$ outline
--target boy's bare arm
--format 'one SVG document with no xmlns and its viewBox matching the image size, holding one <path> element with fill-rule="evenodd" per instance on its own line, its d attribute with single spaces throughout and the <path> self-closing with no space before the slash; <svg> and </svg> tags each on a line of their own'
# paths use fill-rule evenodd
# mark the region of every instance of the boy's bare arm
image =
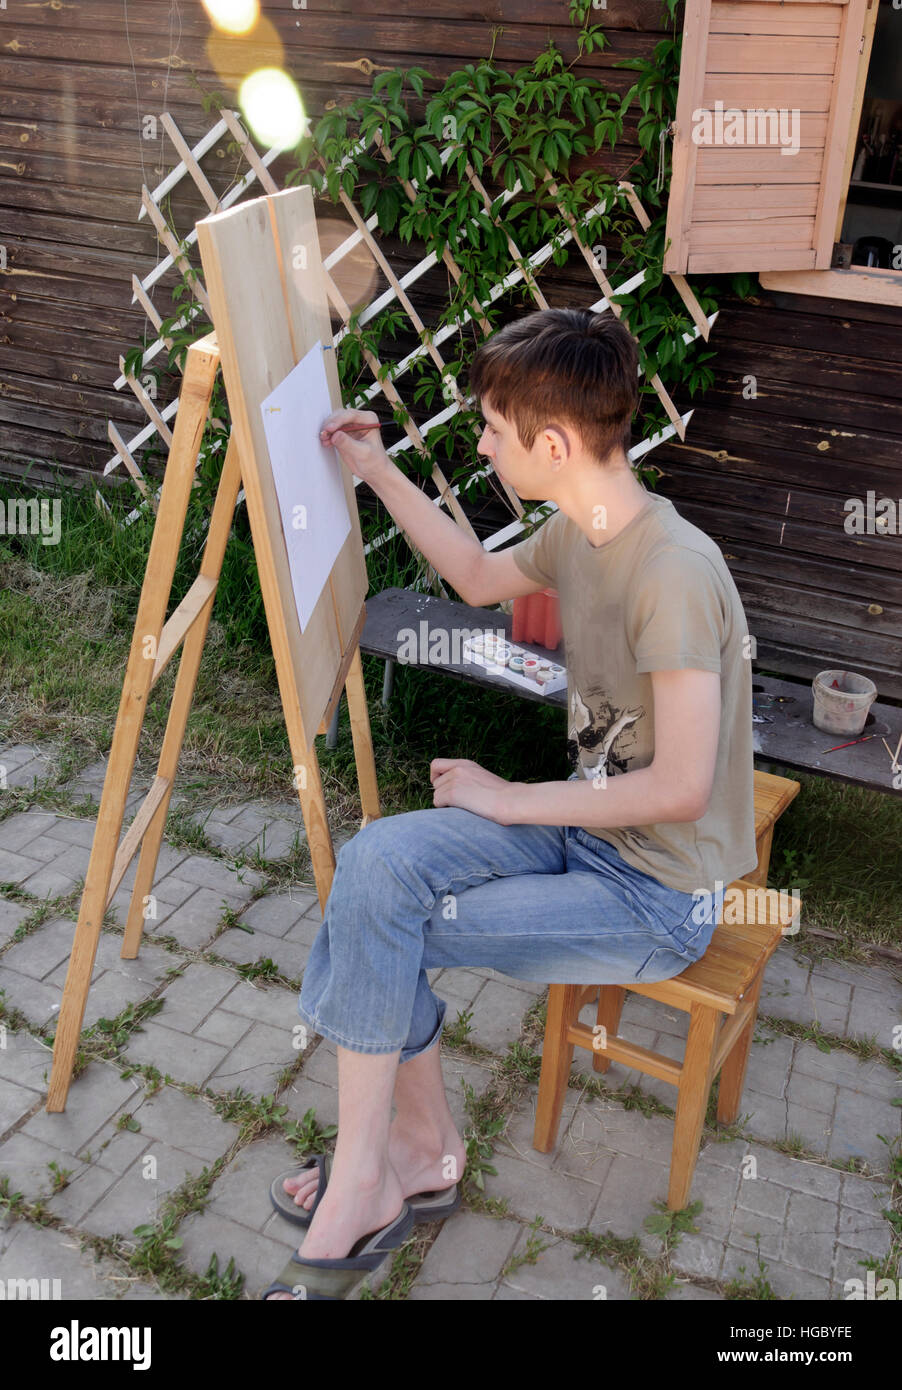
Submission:
<svg viewBox="0 0 902 1390">
<path fill-rule="evenodd" d="M 511 823 L 595 826 L 602 829 L 666 822 L 686 822 L 701 819 L 709 801 L 716 760 L 721 711 L 719 674 L 704 671 L 679 670 L 651 673 L 654 702 L 654 758 L 647 767 L 608 778 L 603 786 L 600 779 L 558 783 L 521 784 L 511 797 L 513 813 Z"/>
<path fill-rule="evenodd" d="M 396 522 L 434 567 L 468 604 L 478 606 L 536 591 L 543 586 L 528 580 L 508 556 L 488 554 L 481 545 L 401 472 L 388 456 L 381 442 L 378 430 L 370 428 L 366 434 L 354 435 L 350 430 L 378 424 L 378 417 L 372 412 L 346 409 L 336 412 L 325 421 L 321 433 L 322 443 L 334 445 L 341 459 L 354 475 L 367 482 L 387 508 Z"/>
<path fill-rule="evenodd" d="M 581 825 L 603 829 L 669 822 L 690 822 L 702 818 L 708 805 L 715 770 L 721 714 L 720 675 L 696 669 L 653 673 L 655 753 L 650 766 L 605 779 L 532 783 L 493 783 L 460 774 L 457 789 L 446 787 L 446 798 L 436 804 L 457 804 L 507 824 Z"/>
</svg>

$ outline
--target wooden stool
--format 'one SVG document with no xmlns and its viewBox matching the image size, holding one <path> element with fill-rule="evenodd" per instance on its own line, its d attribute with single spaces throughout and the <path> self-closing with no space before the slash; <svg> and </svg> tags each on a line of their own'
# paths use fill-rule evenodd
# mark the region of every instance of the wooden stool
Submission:
<svg viewBox="0 0 902 1390">
<path fill-rule="evenodd" d="M 657 983 L 620 985 L 550 985 L 533 1148 L 548 1153 L 555 1145 L 575 1045 L 594 1052 L 594 1070 L 605 1073 L 614 1059 L 678 1087 L 668 1199 L 670 1210 L 683 1209 L 689 1198 L 711 1086 L 720 1071 L 717 1121 L 728 1124 L 737 1118 L 765 967 L 786 931 L 792 930 L 802 904 L 796 895 L 766 889 L 773 825 L 801 788 L 796 781 L 755 772 L 756 839 L 760 855 L 757 870 L 727 888 L 719 921 L 705 955 L 677 976 Z M 626 989 L 686 1011 L 691 1017 L 683 1064 L 617 1035 Z M 598 997 L 596 1031 L 578 1020 L 582 1007 Z"/>
</svg>

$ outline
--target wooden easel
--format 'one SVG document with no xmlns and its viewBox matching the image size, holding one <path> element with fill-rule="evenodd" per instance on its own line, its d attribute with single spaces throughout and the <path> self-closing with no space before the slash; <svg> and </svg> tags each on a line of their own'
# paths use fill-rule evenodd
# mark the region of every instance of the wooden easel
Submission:
<svg viewBox="0 0 902 1390">
<path fill-rule="evenodd" d="M 120 955 L 128 960 L 138 955 L 143 925 L 143 904 L 152 887 L 178 763 L 239 488 L 243 483 L 294 771 L 321 909 L 325 908 L 336 864 L 312 733 L 324 734 L 346 688 L 364 824 L 381 816 L 359 641 L 365 620 L 366 569 L 353 484 L 345 468 L 342 473 L 352 528 L 306 628 L 301 631 L 292 595 L 284 540 L 258 403 L 315 342 L 331 343 L 328 309 L 310 188 L 298 188 L 247 203 L 197 224 L 216 332 L 188 349 L 174 434 L 163 482 L 60 1011 L 46 1109 L 55 1113 L 65 1108 L 103 917 L 133 857 L 141 849 Z M 198 576 L 170 617 L 166 617 L 201 442 L 220 359 L 233 423 Z M 180 646 L 184 643 L 156 777 L 120 844 L 124 811 L 150 691 Z M 325 353 L 332 404 L 342 406 L 334 352 Z"/>
</svg>

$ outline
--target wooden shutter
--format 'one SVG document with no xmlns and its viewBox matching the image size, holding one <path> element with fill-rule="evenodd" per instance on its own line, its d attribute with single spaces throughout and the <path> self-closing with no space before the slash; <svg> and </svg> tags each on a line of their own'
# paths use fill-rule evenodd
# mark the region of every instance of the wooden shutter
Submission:
<svg viewBox="0 0 902 1390">
<path fill-rule="evenodd" d="M 666 231 L 671 244 L 664 258 L 664 270 L 671 273 L 830 268 L 847 146 L 851 140 L 856 78 L 866 10 L 874 0 L 686 0 L 681 66 L 673 149 L 673 168 Z M 754 143 L 763 133 L 731 121 L 731 134 L 745 134 L 744 143 L 697 143 L 692 130 L 702 131 L 701 112 L 716 112 L 719 102 L 723 111 L 786 111 L 784 135 L 797 120 L 798 153 L 782 154 L 779 143 Z"/>
</svg>

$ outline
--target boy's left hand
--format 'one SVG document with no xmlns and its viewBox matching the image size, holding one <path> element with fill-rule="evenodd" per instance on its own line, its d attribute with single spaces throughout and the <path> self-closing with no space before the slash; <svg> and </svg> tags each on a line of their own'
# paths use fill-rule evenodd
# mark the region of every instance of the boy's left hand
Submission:
<svg viewBox="0 0 902 1390">
<path fill-rule="evenodd" d="M 436 807 L 457 806 L 502 824 L 508 824 L 506 813 L 513 784 L 483 768 L 473 760 L 437 758 L 430 762 L 430 776 L 434 789 L 434 803 Z"/>
</svg>

